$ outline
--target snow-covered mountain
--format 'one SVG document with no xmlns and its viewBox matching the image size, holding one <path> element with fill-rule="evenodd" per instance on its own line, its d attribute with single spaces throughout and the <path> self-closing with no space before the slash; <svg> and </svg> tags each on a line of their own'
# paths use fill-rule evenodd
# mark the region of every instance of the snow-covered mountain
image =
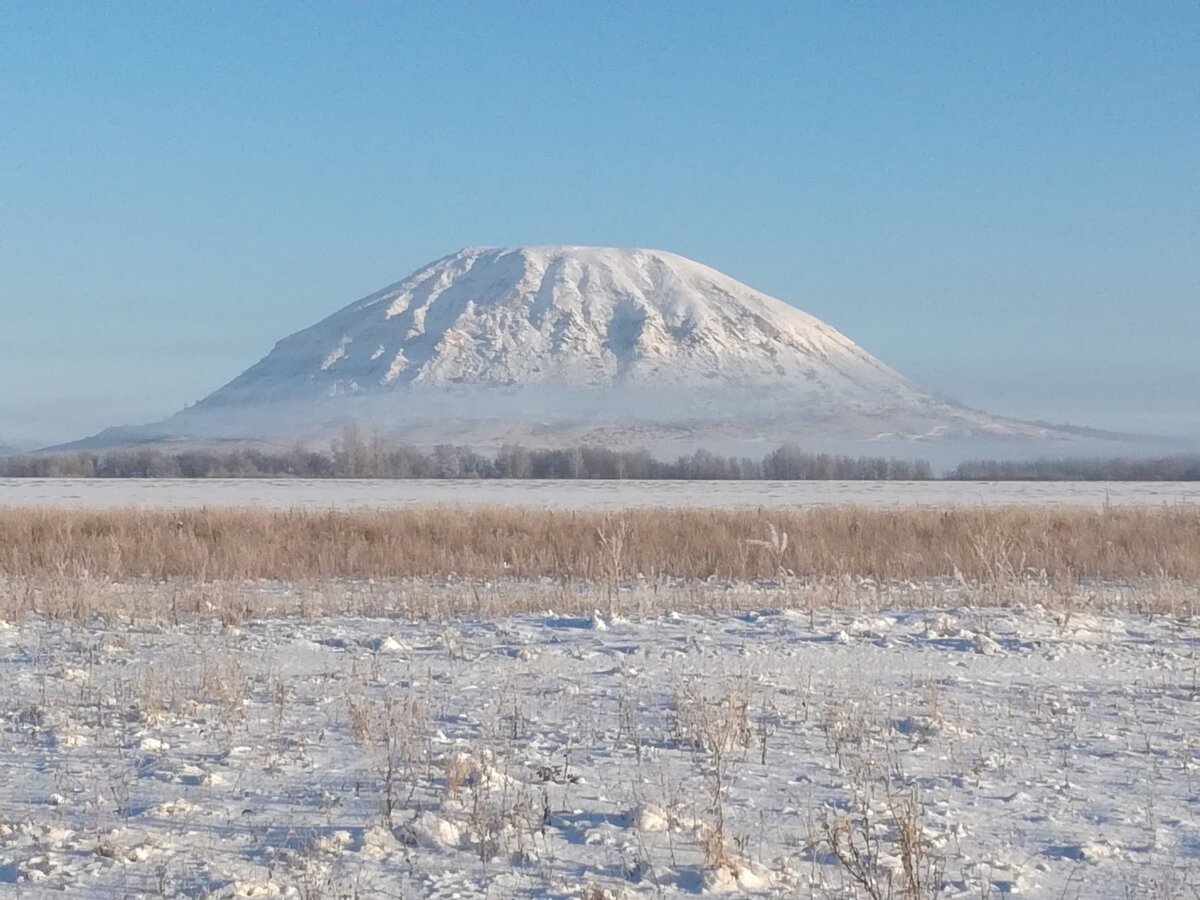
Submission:
<svg viewBox="0 0 1200 900">
<path fill-rule="evenodd" d="M 505 439 L 545 443 L 597 440 L 652 443 L 659 438 L 706 440 L 905 440 L 952 437 L 1035 438 L 1053 434 L 1051 429 L 986 416 L 931 396 L 820 320 L 697 262 L 664 251 L 563 246 L 469 249 L 451 255 L 283 340 L 262 360 L 191 408 L 151 427 L 115 430 L 110 439 L 313 439 L 331 435 L 348 423 L 415 442 L 491 443 Z"/>
<path fill-rule="evenodd" d="M 574 247 L 533 247 L 512 249 L 472 248 L 456 253 L 282 341 L 266 358 L 205 400 L 208 405 L 301 396 L 388 392 L 400 387 L 526 387 L 542 385 L 600 388 L 641 383 L 659 385 L 781 385 L 794 392 L 849 402 L 921 402 L 925 395 L 829 326 L 791 306 L 764 295 L 712 269 L 673 254 L 656 251 Z"/>
</svg>

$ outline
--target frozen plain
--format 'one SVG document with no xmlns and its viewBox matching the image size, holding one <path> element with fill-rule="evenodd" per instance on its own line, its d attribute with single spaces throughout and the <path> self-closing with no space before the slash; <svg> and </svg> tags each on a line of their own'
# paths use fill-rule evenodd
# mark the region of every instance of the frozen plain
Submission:
<svg viewBox="0 0 1200 900">
<path fill-rule="evenodd" d="M 506 480 L 140 479 L 0 478 L 0 507 L 145 507 L 252 506 L 272 508 L 393 507 L 438 504 L 479 504 L 571 508 L 613 508 L 639 506 L 708 507 L 771 507 L 848 505 L 891 506 L 1067 505 L 1071 506 L 1200 504 L 1200 482 L 1044 482 L 698 481 Z"/>
<path fill-rule="evenodd" d="M 915 897 L 1196 898 L 1200 880 L 1200 585 L 1158 582 L 1057 584 L 1031 573 L 999 587 L 948 580 L 890 585 L 850 577 L 835 608 L 808 608 L 803 584 L 623 583 L 609 612 L 609 586 L 552 582 L 83 583 L 43 586 L 95 611 L 72 619 L 16 613 L 0 626 L 0 895 L 23 897 L 682 897 L 716 893 L 767 897 Z M 446 502 L 557 506 L 703 505 L 1196 504 L 1200 486 L 1167 484 L 757 483 L 21 480 L 0 482 L 0 506 L 397 506 Z M 430 617 L 429 609 L 462 608 L 465 594 L 481 609 L 523 608 L 520 614 Z M 0 592 L 24 598 L 30 587 L 0 580 Z M 921 892 L 902 893 L 910 870 Z M 867 863 L 852 871 L 855 847 Z"/>
<path fill-rule="evenodd" d="M 547 611 L 477 620 L 423 621 L 411 612 L 448 585 L 347 583 L 320 588 L 344 610 L 309 617 L 289 615 L 307 589 L 267 584 L 240 587 L 264 602 L 260 616 L 179 623 L 116 613 L 72 624 L 28 618 L 0 628 L 3 729 L 0 748 L 0 892 L 14 896 L 422 897 L 678 897 L 718 892 L 767 897 L 1194 897 L 1200 888 L 1200 639 L 1193 596 L 1188 614 L 1143 614 L 1112 608 L 1136 598 L 1128 588 L 1089 586 L 1091 609 L 1067 614 L 1036 602 L 1055 593 L 1044 584 L 1015 585 L 1028 605 L 1005 609 L 976 605 L 982 596 L 963 584 L 882 587 L 857 579 L 845 597 L 864 611 L 787 608 L 789 594 L 770 584 L 665 590 L 627 584 L 618 601 L 628 616 L 578 612 L 604 596 L 581 586 L 568 614 L 548 609 L 566 598 L 557 584 L 477 585 L 476 592 L 524 593 Z M 173 594 L 181 609 L 217 602 L 213 585 L 90 587 L 100 594 Z M 836 843 L 864 853 L 863 882 L 837 859 Z M 901 893 L 908 861 L 922 892 Z M 697 603 L 744 612 L 690 613 Z"/>
</svg>

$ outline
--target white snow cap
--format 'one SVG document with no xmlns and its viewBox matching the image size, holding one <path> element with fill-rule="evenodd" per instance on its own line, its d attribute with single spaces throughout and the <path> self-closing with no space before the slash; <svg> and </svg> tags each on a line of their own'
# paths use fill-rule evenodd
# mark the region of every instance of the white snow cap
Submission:
<svg viewBox="0 0 1200 900">
<path fill-rule="evenodd" d="M 326 394 L 382 390 L 401 385 L 532 386 L 542 384 L 595 387 L 643 380 L 676 385 L 788 383 L 792 389 L 866 398 L 925 399 L 915 387 L 831 327 L 788 304 L 761 293 L 713 269 L 673 253 L 657 250 L 567 246 L 504 248 L 470 247 L 432 263 L 400 282 L 348 306 L 319 323 L 280 342 L 272 353 L 222 391 L 243 394 L 260 389 L 276 396 L 281 385 Z"/>
</svg>

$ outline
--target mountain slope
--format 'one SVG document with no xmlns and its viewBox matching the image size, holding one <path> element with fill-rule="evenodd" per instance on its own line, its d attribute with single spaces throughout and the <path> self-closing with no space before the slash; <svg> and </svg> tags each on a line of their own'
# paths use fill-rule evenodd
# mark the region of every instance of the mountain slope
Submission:
<svg viewBox="0 0 1200 900">
<path fill-rule="evenodd" d="M 810 444 L 826 439 L 1041 438 L 1054 430 L 987 416 L 930 396 L 820 320 L 699 263 L 664 251 L 581 247 L 465 248 L 281 341 L 265 358 L 199 403 L 155 426 L 118 430 L 107 440 L 202 439 L 308 440 L 329 437 L 348 422 L 416 442 L 492 443 L 508 439 L 550 444 L 586 440 L 650 443 L 662 437 L 699 443 L 721 439 L 803 440 Z"/>
</svg>

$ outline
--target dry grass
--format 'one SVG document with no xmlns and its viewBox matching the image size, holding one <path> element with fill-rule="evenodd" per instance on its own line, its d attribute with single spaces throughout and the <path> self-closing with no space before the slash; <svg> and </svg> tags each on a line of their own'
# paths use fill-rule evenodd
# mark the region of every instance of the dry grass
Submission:
<svg viewBox="0 0 1200 900">
<path fill-rule="evenodd" d="M 190 578 L 208 581 L 266 578 L 292 582 L 336 578 L 418 578 L 423 577 L 588 579 L 602 584 L 620 578 L 742 579 L 780 576 L 814 579 L 850 574 L 891 581 L 956 575 L 995 583 L 1033 571 L 1054 578 L 1119 578 L 1200 579 L 1200 509 L 1181 507 L 1092 509 L 1044 508 L 897 509 L 827 508 L 794 511 L 633 509 L 617 513 L 438 507 L 388 511 L 274 511 L 246 509 L 72 511 L 55 509 L 0 510 L 0 576 L 113 580 Z M 789 536 L 785 548 L 763 546 L 773 526 Z"/>
<path fill-rule="evenodd" d="M 767 608 L 805 611 L 811 627 L 829 624 L 836 614 L 855 615 L 897 608 L 938 610 L 966 606 L 986 608 L 1041 607 L 1054 613 L 1066 628 L 1078 615 L 1110 611 L 1192 618 L 1200 614 L 1200 584 L 1194 581 L 1158 579 L 1087 584 L 1034 577 L 1002 583 L 984 582 L 964 585 L 953 579 L 878 584 L 869 578 L 832 578 L 761 585 L 747 582 L 624 582 L 611 589 L 609 585 L 508 579 L 487 583 L 449 579 L 329 579 L 271 584 L 253 580 L 215 581 L 181 578 L 163 582 L 115 581 L 87 578 L 32 576 L 0 579 L 0 624 L 36 620 L 87 622 L 98 619 L 131 627 L 144 624 L 171 627 L 206 621 L 236 630 L 247 623 L 286 619 L 310 619 L 343 616 L 442 622 L 448 626 L 443 638 L 449 656 L 460 652 L 455 623 L 550 611 L 586 621 L 605 609 L 609 615 L 644 618 L 677 612 L 710 615 L 738 614 Z"/>
</svg>

